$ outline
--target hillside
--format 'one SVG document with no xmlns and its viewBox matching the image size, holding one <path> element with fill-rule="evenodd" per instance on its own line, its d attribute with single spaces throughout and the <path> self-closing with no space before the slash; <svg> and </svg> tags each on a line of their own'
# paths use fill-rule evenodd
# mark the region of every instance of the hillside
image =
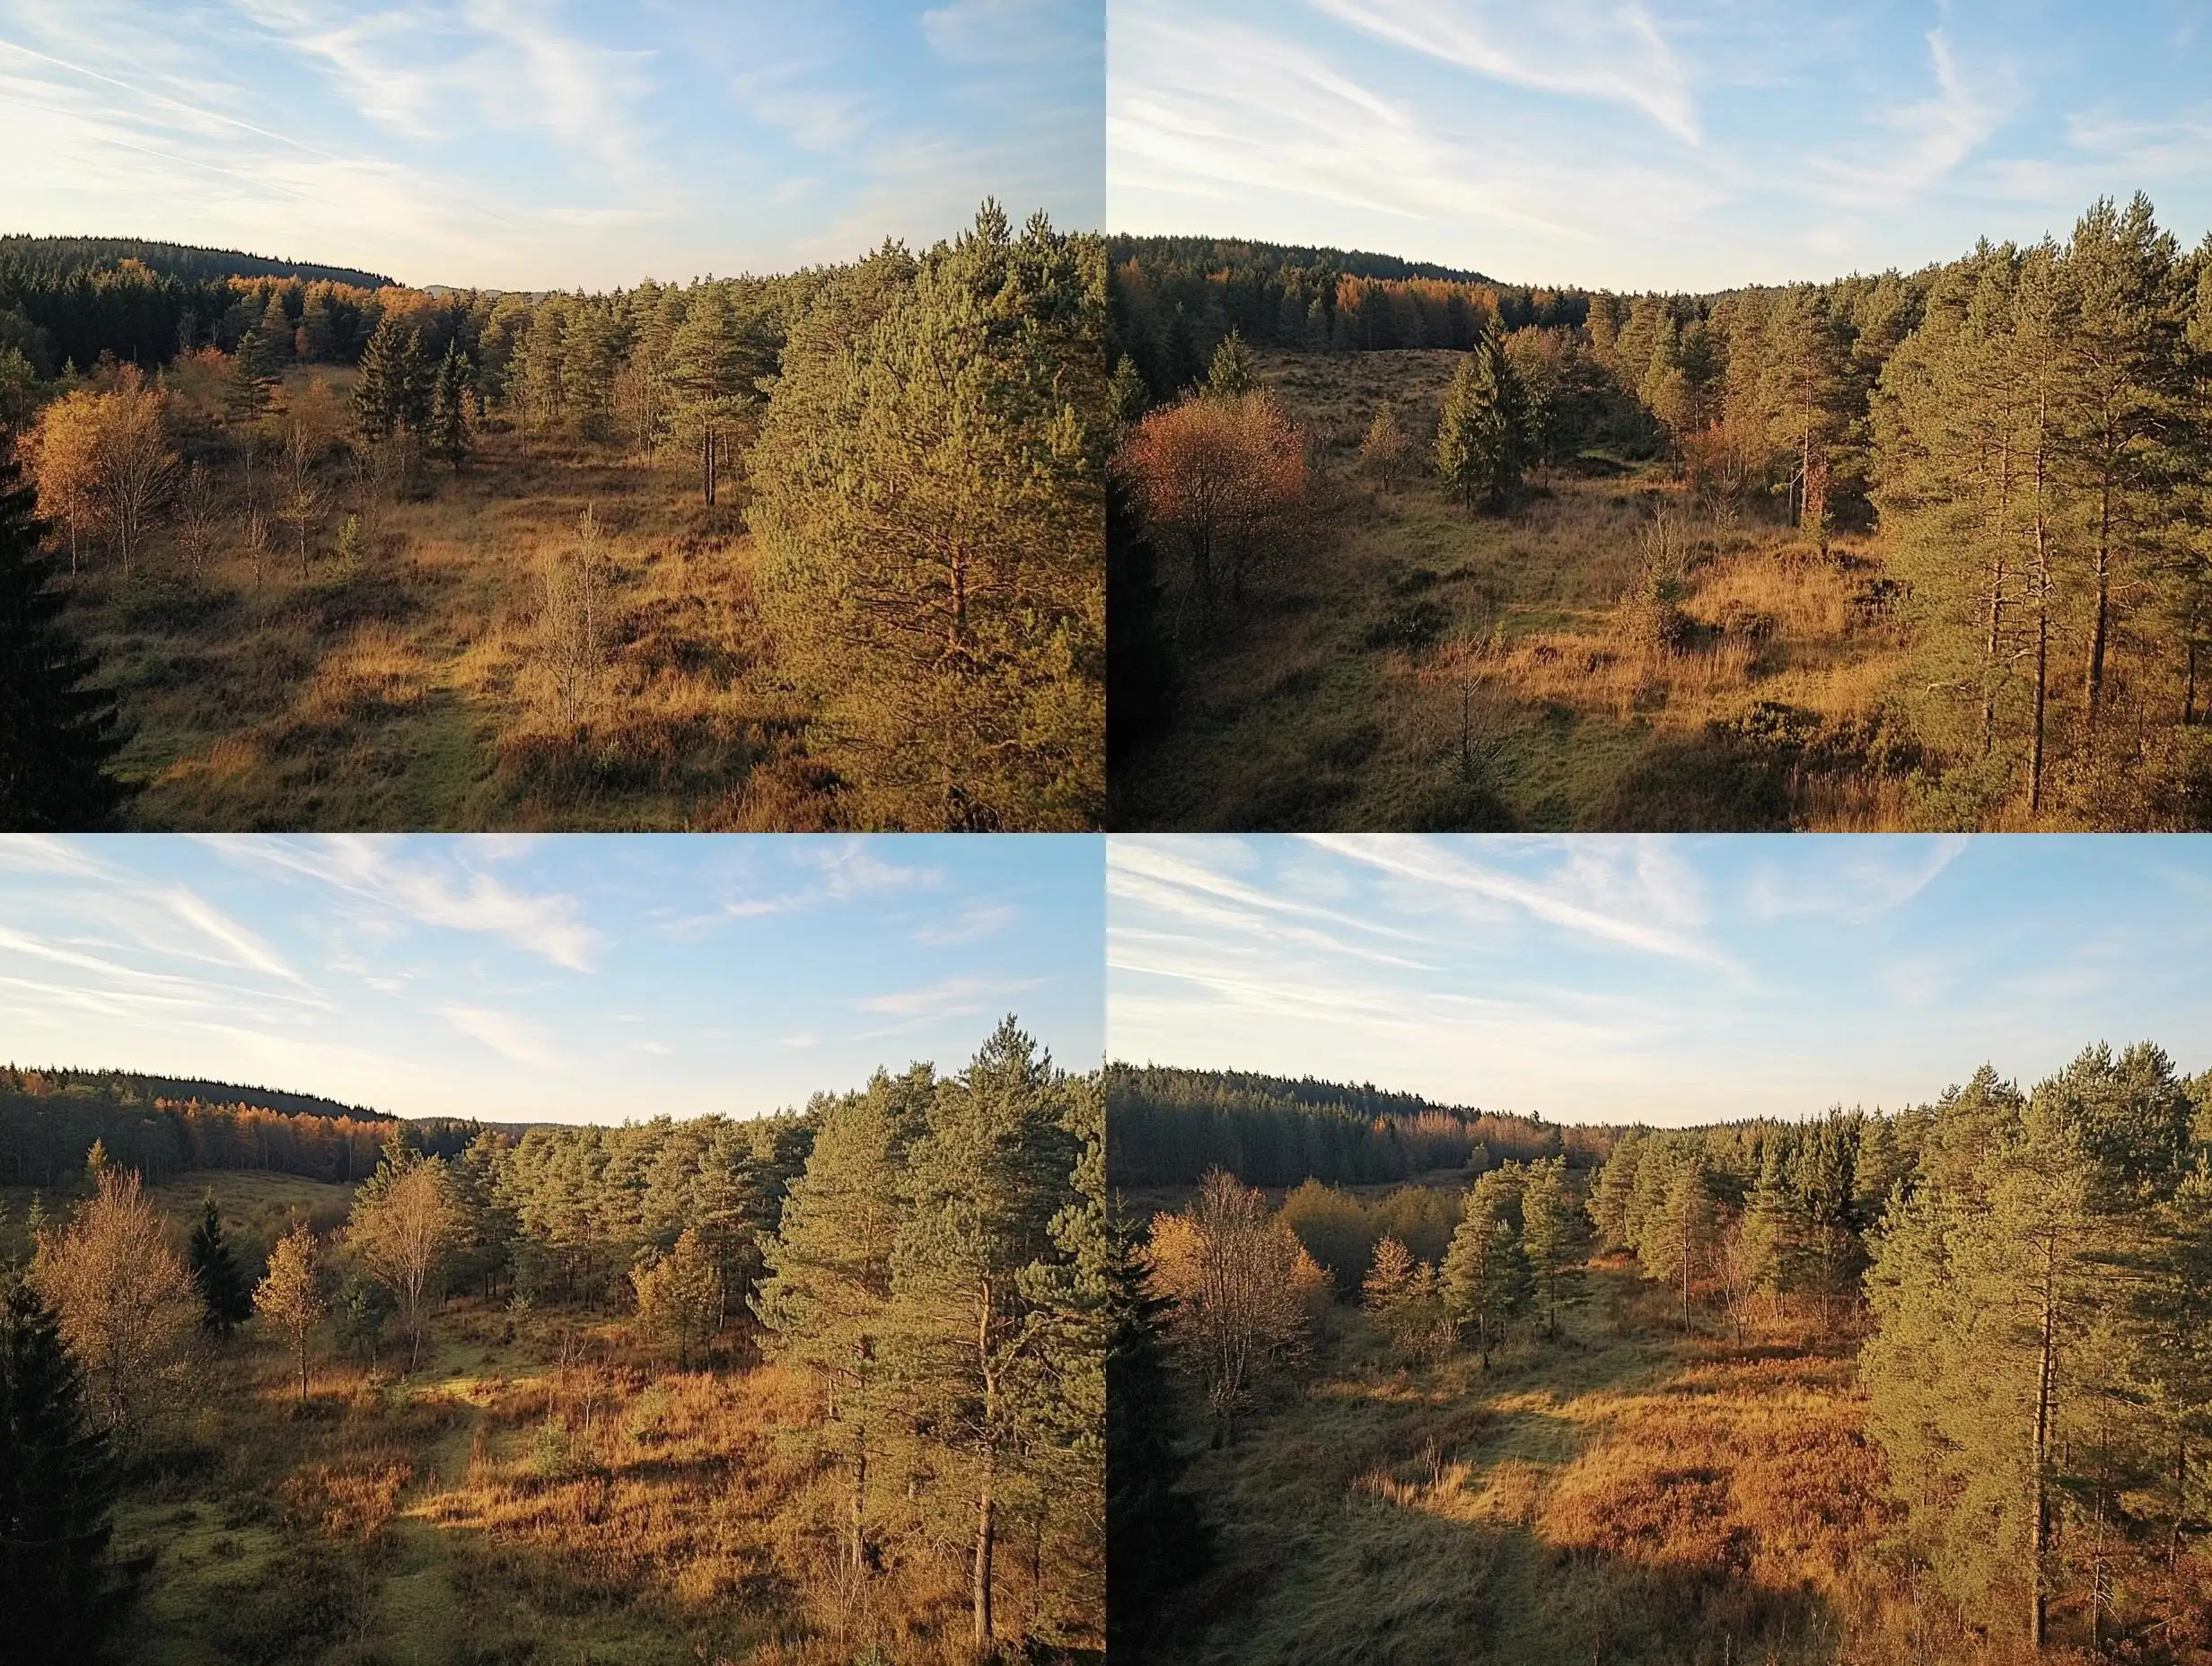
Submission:
<svg viewBox="0 0 2212 1666">
<path fill-rule="evenodd" d="M 239 251 L 128 238 L 37 236 L 19 233 L 0 235 L 0 269 L 11 267 L 52 278 L 134 261 L 159 274 L 195 281 L 236 277 L 277 277 L 372 289 L 394 285 L 394 278 L 357 269 L 266 257 Z"/>
<path fill-rule="evenodd" d="M 196 1101 L 211 1106 L 242 1106 L 285 1114 L 351 1118 L 356 1120 L 393 1120 L 390 1114 L 364 1106 L 351 1105 L 319 1095 L 195 1078 L 171 1078 L 120 1071 L 57 1066 L 28 1066 L 11 1064 L 0 1067 L 0 1092 L 83 1092 L 110 1095 L 119 1100 Z"/>
<path fill-rule="evenodd" d="M 1119 1188 L 1188 1187 L 1218 1167 L 1266 1188 L 1290 1187 L 1308 1179 L 1358 1185 L 1408 1179 L 1433 1171 L 1561 1155 L 1573 1166 L 1587 1167 L 1602 1159 L 1619 1130 L 1598 1125 L 1554 1126 L 1537 1117 L 1434 1103 L 1418 1095 L 1358 1085 L 1245 1073 L 1112 1063 L 1106 1069 L 1106 1088 L 1114 1136 L 1109 1149 L 1109 1179 Z"/>
</svg>

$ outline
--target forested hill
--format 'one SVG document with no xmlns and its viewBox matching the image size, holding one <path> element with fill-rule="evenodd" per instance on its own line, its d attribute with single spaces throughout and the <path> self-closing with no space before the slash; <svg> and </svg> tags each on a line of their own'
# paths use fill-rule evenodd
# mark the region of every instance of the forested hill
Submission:
<svg viewBox="0 0 2212 1666">
<path fill-rule="evenodd" d="M 1370 252 L 1213 237 L 1135 236 L 1123 234 L 1110 238 L 1109 257 L 1115 266 L 1133 260 L 1147 270 L 1178 267 L 1201 272 L 1224 271 L 1281 272 L 1292 268 L 1324 268 L 1352 276 L 1387 280 L 1422 278 L 1484 285 L 1495 282 L 1481 273 Z"/>
<path fill-rule="evenodd" d="M 195 282 L 235 277 L 278 277 L 370 289 L 396 285 L 392 277 L 352 268 L 271 258 L 239 251 L 123 238 L 58 237 L 0 234 L 0 266 L 11 265 L 53 280 L 99 268 L 115 268 L 130 259 L 161 275 Z"/>
<path fill-rule="evenodd" d="M 1245 1073 L 1112 1064 L 1107 1067 L 1109 1182 L 1119 1187 L 1189 1184 L 1218 1167 L 1255 1186 L 1294 1186 L 1307 1179 L 1342 1183 L 1391 1181 L 1433 1171 L 1565 1154 L 1571 1167 L 1592 1167 L 1610 1150 L 1617 1130 L 1591 1125 L 1564 1127 L 1535 1117 L 1486 1111 L 1376 1088 Z"/>
<path fill-rule="evenodd" d="M 168 1078 L 120 1071 L 0 1065 L 0 1092 L 36 1097 L 52 1094 L 102 1095 L 123 1102 L 168 1100 L 250 1108 L 276 1113 L 376 1121 L 397 1120 L 389 1113 L 316 1095 L 198 1078 Z"/>
</svg>

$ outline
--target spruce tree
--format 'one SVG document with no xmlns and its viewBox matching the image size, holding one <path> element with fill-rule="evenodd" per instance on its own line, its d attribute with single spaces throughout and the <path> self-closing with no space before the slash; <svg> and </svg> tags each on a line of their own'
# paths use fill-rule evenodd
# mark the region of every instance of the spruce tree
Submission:
<svg viewBox="0 0 2212 1666">
<path fill-rule="evenodd" d="M 470 441 L 465 394 L 470 378 L 468 365 L 457 341 L 450 343 L 437 371 L 429 408 L 427 438 L 429 453 L 457 471 L 466 456 Z"/>
<path fill-rule="evenodd" d="M 1258 390 L 1260 384 L 1252 354 L 1238 331 L 1233 329 L 1218 344 L 1212 358 L 1205 387 L 1206 395 L 1215 398 L 1236 398 Z"/>
<path fill-rule="evenodd" d="M 1181 1485 L 1190 1465 L 1181 1402 L 1170 1373 L 1164 1328 L 1172 1302 L 1150 1288 L 1134 1224 L 1116 1223 L 1107 1337 L 1105 1435 L 1107 1536 L 1107 1644 L 1110 1657 L 1137 1656 L 1152 1640 L 1160 1593 L 1186 1583 L 1204 1569 L 1211 1551 L 1211 1532 L 1196 1500 Z"/>
<path fill-rule="evenodd" d="M 1134 359 L 1126 353 L 1119 358 L 1108 389 L 1109 406 L 1117 420 L 1126 425 L 1141 420 L 1148 404 L 1147 390 Z"/>
<path fill-rule="evenodd" d="M 42 525 L 35 517 L 35 492 L 22 482 L 17 463 L 0 457 L 0 829 L 19 831 L 84 831 L 107 827 L 117 818 L 126 792 L 108 770 L 120 747 L 115 697 L 89 682 L 98 665 L 63 623 L 64 597 L 52 589 L 54 565 L 40 550 Z"/>
<path fill-rule="evenodd" d="M 108 1556 L 111 1511 L 119 1483 L 106 1436 L 89 1426 L 81 1369 L 62 1343 L 57 1318 L 28 1280 L 10 1276 L 0 1302 L 0 1616 L 6 1617 L 2 1653 L 23 1666 L 69 1666 L 97 1658 L 121 1608 Z"/>
<path fill-rule="evenodd" d="M 1518 493 L 1526 449 L 1524 402 L 1518 376 L 1495 328 L 1489 328 L 1458 364 L 1444 402 L 1436 439 L 1436 463 L 1447 495 L 1471 510 L 1497 510 L 1507 506 Z"/>
<path fill-rule="evenodd" d="M 252 1314 L 252 1297 L 236 1264 L 230 1243 L 224 1232 L 213 1190 L 205 1193 L 202 1210 L 188 1244 L 188 1270 L 204 1304 L 203 1326 L 218 1337 L 227 1338 L 236 1327 Z"/>
<path fill-rule="evenodd" d="M 249 329 L 241 338 L 232 362 L 230 381 L 224 396 L 224 419 L 233 429 L 250 429 L 268 413 L 277 380 L 268 346 L 257 329 Z"/>
</svg>

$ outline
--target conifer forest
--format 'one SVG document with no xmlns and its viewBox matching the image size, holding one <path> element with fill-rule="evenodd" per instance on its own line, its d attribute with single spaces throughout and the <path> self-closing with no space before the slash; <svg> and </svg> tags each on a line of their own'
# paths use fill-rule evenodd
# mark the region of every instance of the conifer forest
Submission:
<svg viewBox="0 0 2212 1666">
<path fill-rule="evenodd" d="M 1324 250 L 1198 238 L 1116 236 L 1110 250 L 1113 399 L 1122 431 L 1113 487 L 1114 826 L 1136 829 L 2200 829 L 2212 824 L 2205 672 L 2212 580 L 2212 238 L 2187 244 L 2141 196 L 2093 202 L 2062 238 L 1993 243 L 1921 270 L 1698 294 L 1519 288 L 1467 271 Z"/>
<path fill-rule="evenodd" d="M 1102 1639 L 1102 1356 L 1123 1274 L 1106 1213 L 1098 1078 L 1066 1073 L 1009 1018 L 956 1070 L 916 1065 L 773 1118 L 627 1120 L 619 1126 L 417 1123 L 299 1095 L 98 1072 L 11 1069 L 0 1095 L 0 1597 L 7 1659 L 41 1662 L 737 1661 L 812 1662 L 1098 1659 Z"/>
</svg>

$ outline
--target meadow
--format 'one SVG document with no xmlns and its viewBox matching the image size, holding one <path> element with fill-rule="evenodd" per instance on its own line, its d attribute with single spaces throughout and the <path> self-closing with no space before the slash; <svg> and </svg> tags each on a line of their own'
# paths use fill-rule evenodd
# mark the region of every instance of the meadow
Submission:
<svg viewBox="0 0 2212 1666">
<path fill-rule="evenodd" d="M 1308 438 L 1312 483 L 1297 531 L 1254 579 L 1246 604 L 1205 627 L 1185 619 L 1174 721 L 1114 770 L 1115 826 L 1139 828 L 1577 829 L 1882 826 L 1902 813 L 1904 785 L 1881 772 L 1883 698 L 1908 657 L 1883 557 L 1871 539 L 1842 534 L 1823 553 L 1793 529 L 1733 503 L 1697 500 L 1671 468 L 1593 452 L 1535 477 L 1528 499 L 1508 514 L 1471 515 L 1439 493 L 1422 453 L 1460 354 L 1432 348 L 1333 355 L 1258 348 L 1259 374 Z M 1681 566 L 1689 640 L 1664 649 L 1639 638 L 1633 617 L 1637 581 L 1657 554 Z M 1359 443 L 1378 410 L 1391 408 L 1414 441 L 1412 456 L 1388 471 L 1362 464 Z"/>
<path fill-rule="evenodd" d="M 279 527 L 259 552 L 233 532 L 197 571 L 178 556 L 170 527 L 127 578 L 111 563 L 87 564 L 74 588 L 84 635 L 121 699 L 127 737 L 115 771 L 141 788 L 129 812 L 135 826 L 179 829 L 657 828 L 806 824 L 788 760 L 807 714 L 769 665 L 751 587 L 755 554 L 739 489 L 707 506 L 680 466 L 643 460 L 621 448 L 488 423 L 457 470 L 437 470 L 405 496 L 332 467 L 332 528 L 358 520 L 351 548 L 325 534 L 303 570 Z M 566 709 L 545 642 L 546 563 L 574 548 L 586 511 L 599 530 L 605 565 L 606 666 L 586 712 Z M 245 462 L 211 443 L 204 464 L 218 499 L 243 502 Z M 350 397 L 354 371 L 294 369 L 283 391 L 295 401 L 321 381 L 336 403 Z"/>
<path fill-rule="evenodd" d="M 1879 1608 L 1863 1562 L 1883 1527 L 1880 1459 L 1864 1439 L 1849 1351 L 1802 1327 L 1746 1341 L 1683 1330 L 1664 1296 L 1620 1263 L 1593 1267 L 1590 1303 L 1564 1319 L 1558 1341 L 1523 1338 L 1494 1352 L 1487 1372 L 1473 1355 L 1409 1366 L 1357 1308 L 1333 1310 L 1296 1397 L 1251 1424 L 1233 1445 L 1200 1453 L 1189 1478 L 1222 1521 L 1216 1565 L 1172 1600 L 1157 1660 L 1180 1662 L 1419 1662 L 1462 1657 L 1517 1665 L 1835 1662 L 1844 1616 Z"/>
</svg>

